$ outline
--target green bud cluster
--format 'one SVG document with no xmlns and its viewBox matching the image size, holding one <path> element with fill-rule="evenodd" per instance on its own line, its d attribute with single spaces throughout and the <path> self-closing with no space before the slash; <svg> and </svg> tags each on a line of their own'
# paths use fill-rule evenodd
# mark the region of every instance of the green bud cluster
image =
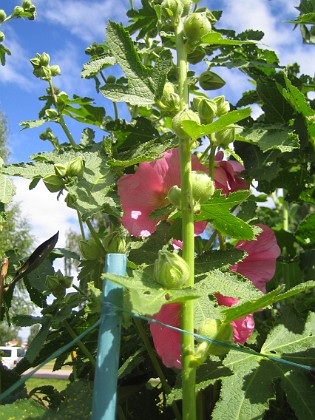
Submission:
<svg viewBox="0 0 315 420">
<path fill-rule="evenodd" d="M 81 156 L 78 156 L 70 161 L 65 165 L 61 163 L 54 164 L 54 168 L 55 174 L 51 174 L 43 178 L 44 183 L 47 188 L 50 192 L 57 192 L 63 189 L 68 182 L 70 182 L 71 178 L 75 177 L 79 177 L 83 172 L 84 168 L 84 162 Z"/>
<path fill-rule="evenodd" d="M 53 276 L 46 276 L 45 285 L 46 290 L 51 293 L 57 298 L 62 298 L 65 296 L 67 288 L 71 287 L 72 283 L 72 277 L 63 275 L 59 269 L 58 272 Z"/>
<path fill-rule="evenodd" d="M 193 100 L 193 109 L 199 114 L 200 120 L 202 124 L 208 124 L 212 122 L 214 118 L 226 114 L 230 110 L 230 106 L 228 101 L 226 101 L 224 96 L 219 96 L 211 100 L 204 96 L 196 96 Z"/>
<path fill-rule="evenodd" d="M 49 80 L 53 77 L 59 75 L 61 73 L 60 69 L 58 65 L 55 65 L 49 66 L 50 60 L 50 56 L 45 52 L 41 54 L 37 53 L 35 58 L 30 59 L 30 61 L 33 67 L 33 74 L 37 77 L 43 80 Z"/>
<path fill-rule="evenodd" d="M 180 20 L 182 16 L 186 16 L 189 12 L 191 8 L 192 2 L 191 0 L 163 0 L 161 4 L 161 17 L 163 23 L 170 24 L 174 27 L 178 25 Z"/>
<path fill-rule="evenodd" d="M 159 253 L 158 258 L 155 262 L 154 267 L 154 277 L 157 282 L 163 286 L 167 288 L 174 289 L 179 289 L 184 287 L 188 280 L 190 271 L 188 265 L 184 259 L 174 252 L 170 252 L 165 250 L 160 250 Z"/>
</svg>

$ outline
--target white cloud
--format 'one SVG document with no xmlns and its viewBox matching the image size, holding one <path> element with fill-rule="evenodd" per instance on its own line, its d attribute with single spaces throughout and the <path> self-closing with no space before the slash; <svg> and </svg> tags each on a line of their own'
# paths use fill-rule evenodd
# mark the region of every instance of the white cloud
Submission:
<svg viewBox="0 0 315 420">
<path fill-rule="evenodd" d="M 16 187 L 16 194 L 14 197 L 14 201 L 19 203 L 20 208 L 22 215 L 29 223 L 31 227 L 31 232 L 35 238 L 34 249 L 43 242 L 59 231 L 59 239 L 56 247 L 64 247 L 66 242 L 66 233 L 69 228 L 78 229 L 74 222 L 77 213 L 74 210 L 67 207 L 62 196 L 57 202 L 57 194 L 53 194 L 48 191 L 41 181 L 34 190 L 29 190 L 29 180 L 21 178 L 14 178 L 14 184 Z"/>
<path fill-rule="evenodd" d="M 1 72 L 0 83 L 5 85 L 9 83 L 17 85 L 20 88 L 28 92 L 33 91 L 36 85 L 35 81 L 32 77 L 28 77 L 31 71 L 31 66 L 25 50 L 18 40 L 13 30 L 9 27 L 6 28 L 7 39 L 5 42 L 5 46 L 11 51 L 11 55 L 6 56 L 6 65 L 1 67 Z M 25 70 L 29 68 L 29 72 Z"/>
<path fill-rule="evenodd" d="M 42 20 L 46 19 L 51 22 L 62 26 L 82 40 L 86 42 L 92 42 L 96 40 L 100 41 L 105 39 L 105 28 L 108 18 L 115 21 L 126 20 L 126 12 L 130 2 L 127 0 L 105 0 L 101 1 L 77 0 L 54 0 L 52 3 L 45 0 L 40 0 L 37 5 L 38 15 L 38 19 Z"/>
</svg>

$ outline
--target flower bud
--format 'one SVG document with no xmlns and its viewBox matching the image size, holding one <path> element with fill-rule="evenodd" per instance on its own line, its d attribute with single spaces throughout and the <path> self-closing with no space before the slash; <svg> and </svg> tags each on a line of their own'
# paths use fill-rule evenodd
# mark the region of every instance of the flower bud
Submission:
<svg viewBox="0 0 315 420">
<path fill-rule="evenodd" d="M 33 73 L 35 76 L 43 80 L 49 80 L 51 77 L 51 72 L 49 68 L 47 67 L 36 67 L 35 69 L 34 67 Z"/>
<path fill-rule="evenodd" d="M 4 22 L 4 21 L 6 18 L 6 14 L 4 10 L 2 9 L 0 9 L 0 23 Z"/>
<path fill-rule="evenodd" d="M 61 74 L 61 71 L 59 66 L 57 65 L 54 65 L 50 66 L 51 77 L 52 76 L 56 76 Z"/>
<path fill-rule="evenodd" d="M 214 184 L 212 180 L 206 173 L 199 171 L 193 171 L 192 174 L 192 194 L 195 201 L 200 203 L 204 203 L 208 201 L 214 193 L 214 188 L 215 190 Z"/>
<path fill-rule="evenodd" d="M 125 253 L 126 251 L 126 242 L 125 237 L 124 237 L 117 231 L 113 231 L 105 237 L 104 242 L 103 240 L 105 251 L 108 253 Z"/>
<path fill-rule="evenodd" d="M 61 164 L 55 164 L 54 167 L 55 172 L 59 177 L 64 178 L 66 175 L 66 171 L 67 169 L 65 165 Z"/>
<path fill-rule="evenodd" d="M 218 96 L 213 99 L 216 104 L 217 108 L 217 116 L 220 116 L 225 114 L 230 111 L 230 105 L 228 101 L 226 101 L 224 96 Z"/>
<path fill-rule="evenodd" d="M 215 133 L 215 142 L 217 146 L 228 146 L 228 144 L 234 141 L 235 137 L 235 127 L 233 126 L 232 126 L 225 128 L 225 129 Z"/>
<path fill-rule="evenodd" d="M 221 88 L 225 85 L 225 82 L 220 76 L 213 72 L 208 70 L 200 74 L 199 79 L 199 84 L 202 89 L 207 90 L 213 90 Z"/>
<path fill-rule="evenodd" d="M 3 32 L 1 30 L 0 33 L 0 42 L 3 42 L 5 38 L 5 36 Z"/>
<path fill-rule="evenodd" d="M 174 289 L 178 289 L 183 287 L 187 282 L 189 278 L 189 267 L 185 260 L 177 254 L 169 251 L 160 250 L 158 258 L 155 262 L 154 267 L 154 277 L 156 281 L 162 285 L 167 288 Z"/>
<path fill-rule="evenodd" d="M 66 176 L 70 177 L 79 176 L 83 173 L 84 168 L 84 164 L 83 160 L 81 156 L 78 156 L 70 161 L 67 165 L 66 172 Z"/>
<path fill-rule="evenodd" d="M 50 192 L 57 192 L 64 188 L 65 185 L 63 180 L 62 179 L 62 178 L 57 175 L 53 174 L 52 174 L 43 178 L 43 181 L 45 185 Z"/>
<path fill-rule="evenodd" d="M 217 112 L 217 106 L 215 102 L 205 97 L 199 96 L 198 96 L 193 99 L 193 105 L 194 109 L 198 112 L 199 117 L 202 124 L 207 124 L 211 123 L 216 116 Z"/>
<path fill-rule="evenodd" d="M 50 61 L 50 56 L 46 53 L 45 52 L 40 55 L 40 66 L 48 66 Z"/>
<path fill-rule="evenodd" d="M 21 15 L 24 11 L 23 7 L 19 6 L 15 6 L 17 7 L 14 7 L 12 15 L 14 17 L 20 17 Z"/>
<path fill-rule="evenodd" d="M 216 319 L 206 319 L 203 323 L 198 330 L 198 334 L 203 335 L 203 336 L 230 344 L 234 343 L 233 342 L 233 327 L 229 324 L 223 324 L 220 320 Z M 220 345 L 211 344 L 208 349 L 208 353 L 215 355 L 219 355 L 227 353 L 230 350 Z"/>
<path fill-rule="evenodd" d="M 183 6 L 183 9 L 182 16 L 187 16 L 185 15 L 189 14 L 192 4 L 192 0 L 180 0 Z"/>
<path fill-rule="evenodd" d="M 176 185 L 175 185 L 169 189 L 167 197 L 171 204 L 172 204 L 179 209 L 181 208 L 181 189 Z"/>
<path fill-rule="evenodd" d="M 104 257 L 104 251 L 99 244 L 96 243 L 93 238 L 89 238 L 88 240 L 81 240 L 79 243 L 79 248 L 82 255 L 84 259 L 89 260 L 96 260 L 103 259 Z"/>
<path fill-rule="evenodd" d="M 193 13 L 189 15 L 185 18 L 183 27 L 184 33 L 187 38 L 189 42 L 199 42 L 202 37 L 211 31 L 211 24 L 207 17 L 206 12 L 197 13 Z"/>
<path fill-rule="evenodd" d="M 184 109 L 186 110 L 181 111 L 175 115 L 172 121 L 172 128 L 176 135 L 181 138 L 184 139 L 188 139 L 190 138 L 184 130 L 182 126 L 183 121 L 193 121 L 199 124 L 200 124 L 200 120 L 198 114 L 189 109 Z"/>
</svg>

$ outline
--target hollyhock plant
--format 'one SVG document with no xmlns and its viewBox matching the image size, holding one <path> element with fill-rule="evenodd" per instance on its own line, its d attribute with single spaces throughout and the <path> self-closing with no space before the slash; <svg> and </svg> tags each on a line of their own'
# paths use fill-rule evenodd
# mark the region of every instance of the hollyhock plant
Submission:
<svg viewBox="0 0 315 420">
<path fill-rule="evenodd" d="M 244 260 L 230 267 L 230 269 L 243 275 L 253 282 L 257 288 L 265 292 L 265 284 L 274 276 L 277 258 L 280 254 L 280 249 L 278 245 L 273 230 L 264 225 L 258 224 L 262 231 L 254 241 L 239 241 L 235 248 L 246 251 L 248 255 Z M 170 330 L 165 327 L 151 324 L 150 328 L 156 350 L 165 365 L 169 367 L 180 368 L 180 333 Z M 234 330 L 234 342 L 244 344 L 252 334 L 255 325 L 254 322 L 253 313 L 231 322 Z M 180 326 L 180 304 L 167 304 L 162 306 L 161 310 L 153 317 L 157 320 L 174 326 Z M 223 305 L 229 307 L 237 303 L 239 299 L 224 296 L 216 294 L 216 298 L 219 305 Z"/>
<path fill-rule="evenodd" d="M 118 191 L 121 201 L 121 205 L 124 212 L 122 222 L 131 235 L 147 237 L 155 231 L 158 223 L 161 219 L 154 220 L 149 217 L 153 211 L 169 204 L 167 197 L 168 192 L 171 187 L 176 185 L 180 187 L 180 160 L 178 148 L 173 148 L 163 153 L 163 158 L 150 162 L 142 162 L 135 173 L 123 176 L 118 181 Z M 239 189 L 247 189 L 247 183 L 237 175 L 245 169 L 238 162 L 232 161 L 223 161 L 223 152 L 219 152 L 216 157 L 216 161 L 217 165 L 214 170 L 214 180 L 216 189 L 222 189 L 223 193 L 226 194 Z M 193 154 L 192 159 L 192 170 L 198 171 L 208 172 L 207 168 L 199 162 L 197 157 Z M 201 234 L 206 226 L 206 222 L 199 222 L 195 224 L 195 234 Z"/>
</svg>

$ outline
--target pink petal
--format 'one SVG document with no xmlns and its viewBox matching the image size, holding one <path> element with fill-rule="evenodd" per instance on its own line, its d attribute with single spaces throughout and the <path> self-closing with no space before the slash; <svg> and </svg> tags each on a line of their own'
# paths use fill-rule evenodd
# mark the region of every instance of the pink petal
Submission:
<svg viewBox="0 0 315 420">
<path fill-rule="evenodd" d="M 273 278 L 276 268 L 276 260 L 280 254 L 280 249 L 277 243 L 273 230 L 266 226 L 261 224 L 257 224 L 263 231 L 257 236 L 256 240 L 250 241 L 239 241 L 235 248 L 246 251 L 248 255 L 244 260 L 230 267 L 231 271 L 236 271 L 252 281 L 255 286 L 261 291 L 265 292 L 265 284 Z"/>
<path fill-rule="evenodd" d="M 181 341 L 180 332 L 175 331 L 163 326 L 154 323 L 150 323 L 150 328 L 155 348 L 163 363 L 167 367 L 181 369 Z M 180 303 L 164 304 L 158 313 L 152 317 L 158 321 L 177 327 L 180 327 Z"/>
<path fill-rule="evenodd" d="M 237 343 L 244 344 L 248 339 L 251 335 L 253 331 L 255 326 L 253 314 L 248 315 L 240 318 L 231 322 L 234 332 L 233 337 L 234 335 L 234 342 Z M 232 306 L 237 303 L 239 299 L 228 297 L 223 296 L 217 293 L 215 296 L 219 305 L 223 305 L 228 307 Z"/>
</svg>

